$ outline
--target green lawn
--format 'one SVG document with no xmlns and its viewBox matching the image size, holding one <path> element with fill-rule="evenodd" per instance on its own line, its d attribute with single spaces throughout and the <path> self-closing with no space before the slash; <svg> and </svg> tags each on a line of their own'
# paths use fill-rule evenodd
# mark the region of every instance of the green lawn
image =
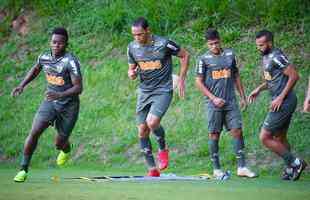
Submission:
<svg viewBox="0 0 310 200">
<path fill-rule="evenodd" d="M 98 176 L 110 174 L 117 174 L 116 170 L 104 171 L 72 168 L 60 169 L 32 169 L 26 183 L 15 183 L 11 180 L 17 171 L 12 169 L 0 168 L 0 200 L 15 200 L 20 199 L 27 200 L 34 199 L 46 200 L 59 199 L 64 200 L 71 199 L 76 200 L 85 199 L 89 200 L 96 199 L 102 199 L 107 200 L 111 199 L 120 200 L 126 200 L 167 199 L 171 200 L 190 199 L 195 200 L 204 199 L 231 200 L 235 199 L 260 200 L 268 199 L 275 200 L 289 200 L 293 199 L 304 200 L 309 199 L 310 195 L 310 176 L 304 177 L 297 182 L 286 182 L 282 181 L 277 177 L 260 177 L 256 179 L 245 179 L 234 177 L 227 182 L 205 181 L 190 182 L 186 181 L 152 182 L 90 182 L 82 180 L 68 180 L 60 179 L 57 183 L 51 180 L 51 176 L 58 176 L 62 178 L 76 176 Z M 119 174 L 126 174 L 123 170 Z M 137 174 L 130 172 L 129 174 Z"/>
</svg>

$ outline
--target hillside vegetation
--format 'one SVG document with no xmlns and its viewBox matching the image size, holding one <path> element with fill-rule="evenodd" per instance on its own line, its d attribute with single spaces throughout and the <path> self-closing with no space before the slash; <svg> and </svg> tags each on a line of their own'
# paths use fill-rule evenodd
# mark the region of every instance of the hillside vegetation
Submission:
<svg viewBox="0 0 310 200">
<path fill-rule="evenodd" d="M 127 76 L 126 46 L 132 39 L 130 32 L 130 24 L 137 16 L 145 16 L 149 21 L 153 32 L 171 38 L 191 53 L 191 61 L 187 81 L 186 99 L 182 100 L 175 93 L 172 105 L 162 122 L 167 132 L 167 139 L 171 152 L 172 168 L 191 168 L 210 169 L 207 141 L 207 126 L 203 108 L 203 98 L 194 85 L 196 57 L 206 50 L 203 34 L 206 27 L 215 27 L 220 31 L 224 47 L 232 47 L 237 53 L 242 80 L 248 93 L 261 81 L 259 68 L 260 56 L 255 47 L 255 32 L 266 27 L 275 33 L 275 44 L 286 52 L 292 62 L 296 65 L 301 77 L 296 87 L 298 98 L 298 107 L 289 131 L 289 138 L 298 154 L 310 161 L 310 115 L 302 113 L 301 110 L 310 70 L 310 2 L 305 0 L 252 0 L 248 1 L 238 0 L 195 0 L 191 1 L 181 0 L 107 0 L 103 1 L 93 0 L 86 1 L 78 0 L 48 0 L 44 1 L 0 0 L 0 9 L 5 15 L 0 21 L 0 155 L 2 162 L 18 164 L 24 141 L 31 127 L 32 119 L 43 97 L 45 85 L 43 73 L 37 80 L 33 81 L 19 98 L 13 99 L 10 95 L 11 90 L 21 81 L 40 53 L 49 48 L 49 34 L 55 26 L 66 26 L 70 34 L 69 49 L 81 60 L 84 83 L 84 91 L 81 97 L 81 108 L 79 120 L 72 135 L 73 151 L 73 164 L 92 163 L 108 167 L 117 166 L 127 167 L 140 165 L 143 161 L 140 157 L 135 120 L 136 87 L 138 81 L 130 81 Z M 270 169 L 283 163 L 276 156 L 265 150 L 259 142 L 258 133 L 267 110 L 269 99 L 268 93 L 264 93 L 255 104 L 251 105 L 243 114 L 244 131 L 249 163 L 261 169 Z M 55 134 L 53 129 L 49 129 L 42 137 L 33 160 L 33 165 L 54 165 L 56 153 L 53 142 Z M 223 166 L 235 165 L 235 159 L 233 153 L 229 134 L 224 133 L 220 144 Z M 14 32 L 11 27 L 12 20 L 21 15 L 27 16 L 27 34 L 23 35 Z M 174 73 L 178 73 L 179 67 L 178 59 L 174 59 Z"/>
</svg>

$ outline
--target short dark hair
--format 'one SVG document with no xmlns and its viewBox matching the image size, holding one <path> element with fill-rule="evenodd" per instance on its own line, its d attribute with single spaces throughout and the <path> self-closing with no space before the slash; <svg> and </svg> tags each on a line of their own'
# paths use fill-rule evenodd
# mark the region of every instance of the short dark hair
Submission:
<svg viewBox="0 0 310 200">
<path fill-rule="evenodd" d="M 267 41 L 269 41 L 273 42 L 273 33 L 270 31 L 265 29 L 263 30 L 262 30 L 257 33 L 256 34 L 256 39 L 260 38 L 265 36 Z"/>
<path fill-rule="evenodd" d="M 132 26 L 137 27 L 142 27 L 143 29 L 147 29 L 149 27 L 148 22 L 144 17 L 140 17 L 138 18 L 133 22 Z"/>
<path fill-rule="evenodd" d="M 66 29 L 62 27 L 57 27 L 53 29 L 52 34 L 53 35 L 54 34 L 61 35 L 65 37 L 66 42 L 68 42 L 69 38 L 68 33 Z"/>
<path fill-rule="evenodd" d="M 205 39 L 208 40 L 220 39 L 219 33 L 216 29 L 210 28 L 206 30 L 205 35 Z"/>
</svg>

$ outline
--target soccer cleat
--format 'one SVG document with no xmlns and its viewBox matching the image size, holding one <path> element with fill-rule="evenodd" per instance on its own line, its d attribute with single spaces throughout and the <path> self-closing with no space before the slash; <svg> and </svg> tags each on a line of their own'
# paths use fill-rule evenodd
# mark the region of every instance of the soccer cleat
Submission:
<svg viewBox="0 0 310 200">
<path fill-rule="evenodd" d="M 214 169 L 213 172 L 213 177 L 216 179 L 220 179 L 226 174 L 220 169 Z"/>
<path fill-rule="evenodd" d="M 254 178 L 258 176 L 256 173 L 252 172 L 249 168 L 245 167 L 238 167 L 237 171 L 237 175 L 241 177 L 243 177 Z"/>
<path fill-rule="evenodd" d="M 27 172 L 25 170 L 21 170 L 21 172 L 20 170 L 14 178 L 14 181 L 17 182 L 24 182 L 26 180 L 27 176 Z"/>
<path fill-rule="evenodd" d="M 147 176 L 154 177 L 160 177 L 160 173 L 158 169 L 154 168 L 156 169 L 150 169 L 147 174 Z"/>
<path fill-rule="evenodd" d="M 167 149 L 163 150 L 162 150 L 158 152 L 157 158 L 159 162 L 159 170 L 161 170 L 161 171 L 167 168 L 169 164 L 169 150 Z"/>
<path fill-rule="evenodd" d="M 283 180 L 292 180 L 293 172 L 293 168 L 289 167 L 287 167 L 283 170 L 281 178 Z"/>
<path fill-rule="evenodd" d="M 293 167 L 293 171 L 292 178 L 293 181 L 297 181 L 300 177 L 300 176 L 305 168 L 306 168 L 307 164 L 304 160 L 299 159 L 300 162 L 299 165 L 298 165 L 295 167 Z"/>
<path fill-rule="evenodd" d="M 62 151 L 61 150 L 57 157 L 57 165 L 60 166 L 64 165 L 69 159 L 70 158 L 69 153 L 66 153 Z"/>
</svg>

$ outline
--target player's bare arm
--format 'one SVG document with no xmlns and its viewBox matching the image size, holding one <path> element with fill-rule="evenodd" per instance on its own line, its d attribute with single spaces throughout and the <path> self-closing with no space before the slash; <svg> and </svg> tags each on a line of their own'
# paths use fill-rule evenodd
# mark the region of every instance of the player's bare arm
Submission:
<svg viewBox="0 0 310 200">
<path fill-rule="evenodd" d="M 23 91 L 25 87 L 26 86 L 33 80 L 37 77 L 41 70 L 41 66 L 40 68 L 39 64 L 35 64 L 30 70 L 27 74 L 23 81 L 16 87 L 15 87 L 11 93 L 12 96 L 15 97 L 21 94 Z"/>
<path fill-rule="evenodd" d="M 280 108 L 283 102 L 283 101 L 287 95 L 293 88 L 298 80 L 299 80 L 299 76 L 294 66 L 292 65 L 290 65 L 284 69 L 283 72 L 287 77 L 288 75 L 288 81 L 285 87 L 282 91 L 280 95 L 271 102 L 270 109 L 273 111 L 278 111 Z"/>
<path fill-rule="evenodd" d="M 81 94 L 83 90 L 82 79 L 80 76 L 76 76 L 71 74 L 70 76 L 72 81 L 73 86 L 70 88 L 62 92 L 58 92 L 50 91 L 46 92 L 46 99 L 49 101 L 57 100 L 57 99 L 69 96 L 72 96 Z"/>
<path fill-rule="evenodd" d="M 237 89 L 240 96 L 240 106 L 242 109 L 246 108 L 247 104 L 247 100 L 245 94 L 243 84 L 242 84 L 239 72 L 238 71 L 235 75 L 235 84 Z"/>
<path fill-rule="evenodd" d="M 137 77 L 137 65 L 135 64 L 129 64 L 128 72 L 128 76 L 131 80 L 135 80 Z"/>
<path fill-rule="evenodd" d="M 265 82 L 263 83 L 257 87 L 257 88 L 252 91 L 248 97 L 248 101 L 249 103 L 253 103 L 256 99 L 261 91 L 266 90 L 267 88 L 267 82 Z"/>
<path fill-rule="evenodd" d="M 225 103 L 225 100 L 221 98 L 217 97 L 211 93 L 209 89 L 205 86 L 203 77 L 201 76 L 197 76 L 196 79 L 196 87 L 202 92 L 204 96 L 206 96 L 213 102 L 216 107 L 223 107 Z"/>
<path fill-rule="evenodd" d="M 180 68 L 180 72 L 179 76 L 180 76 L 178 85 L 179 91 L 179 96 L 182 98 L 184 98 L 185 94 L 185 81 L 188 69 L 189 62 L 190 56 L 188 52 L 185 49 L 181 48 L 177 56 L 180 58 L 180 63 L 181 67 Z"/>
</svg>

